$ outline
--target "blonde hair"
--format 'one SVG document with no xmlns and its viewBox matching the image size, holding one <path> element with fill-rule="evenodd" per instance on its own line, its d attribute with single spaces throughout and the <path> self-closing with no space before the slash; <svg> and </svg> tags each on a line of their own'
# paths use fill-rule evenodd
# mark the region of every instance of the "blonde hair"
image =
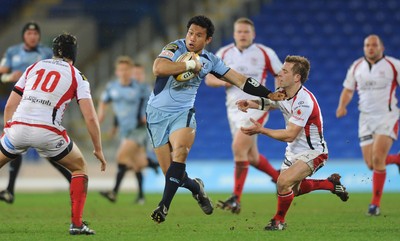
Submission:
<svg viewBox="0 0 400 241">
<path fill-rule="evenodd" d="M 251 19 L 243 17 L 239 18 L 234 22 L 235 25 L 240 23 L 247 24 L 251 26 L 253 30 L 255 30 L 254 23 Z"/>
<path fill-rule="evenodd" d="M 308 59 L 304 57 L 300 56 L 288 56 L 285 58 L 285 62 L 289 63 L 293 63 L 292 72 L 295 74 L 299 74 L 301 77 L 301 83 L 304 84 L 308 78 L 309 73 L 310 69 L 310 63 Z"/>
<path fill-rule="evenodd" d="M 126 64 L 132 67 L 134 66 L 134 62 L 133 59 L 128 56 L 120 56 L 116 59 L 115 63 L 115 67 L 116 66 L 120 64 Z"/>
</svg>

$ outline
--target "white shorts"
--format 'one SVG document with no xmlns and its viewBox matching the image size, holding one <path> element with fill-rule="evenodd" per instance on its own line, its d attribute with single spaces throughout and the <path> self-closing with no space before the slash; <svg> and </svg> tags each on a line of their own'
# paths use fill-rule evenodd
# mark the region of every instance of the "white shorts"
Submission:
<svg viewBox="0 0 400 241">
<path fill-rule="evenodd" d="M 253 109 L 249 109 L 247 113 L 238 110 L 237 106 L 232 107 L 230 105 L 227 109 L 227 114 L 231 131 L 232 137 L 239 131 L 241 126 L 248 127 L 253 125 L 253 123 L 248 119 L 252 118 L 256 120 L 264 126 L 268 120 L 269 116 L 269 113 L 264 111 Z"/>
<path fill-rule="evenodd" d="M 7 123 L 4 129 L 4 133 L 0 140 L 0 148 L 4 155 L 10 158 L 14 158 L 18 155 L 24 153 L 29 147 L 35 148 L 41 157 L 48 158 L 53 161 L 58 161 L 69 153 L 72 149 L 72 143 L 65 130 L 60 131 L 60 130 L 49 125 L 34 123 L 29 123 L 16 121 Z"/>
<path fill-rule="evenodd" d="M 285 171 L 286 170 L 291 166 L 298 161 L 302 161 L 307 164 L 310 168 L 312 172 L 309 176 L 313 175 L 314 173 L 324 166 L 328 158 L 328 153 L 324 153 L 319 151 L 313 150 L 308 150 L 310 151 L 306 151 L 296 154 L 286 151 L 285 155 L 285 159 L 281 166 L 281 171 Z"/>
<path fill-rule="evenodd" d="M 368 145 L 373 143 L 373 135 L 376 134 L 385 135 L 390 137 L 394 140 L 397 140 L 398 136 L 398 125 L 399 113 L 397 109 L 396 110 L 382 115 L 370 114 L 362 113 L 361 111 L 359 118 L 359 129 L 358 134 L 359 136 L 360 146 Z"/>
</svg>

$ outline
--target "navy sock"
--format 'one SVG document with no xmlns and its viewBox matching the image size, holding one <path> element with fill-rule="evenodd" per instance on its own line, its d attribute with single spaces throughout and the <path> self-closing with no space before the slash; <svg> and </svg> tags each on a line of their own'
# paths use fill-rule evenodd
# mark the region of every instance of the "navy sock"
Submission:
<svg viewBox="0 0 400 241">
<path fill-rule="evenodd" d="M 138 197 L 140 198 L 144 198 L 143 185 L 143 177 L 142 172 L 138 171 L 140 172 L 135 172 L 136 178 L 137 178 L 138 186 Z"/>
<path fill-rule="evenodd" d="M 62 175 L 66 178 L 69 183 L 71 183 L 71 179 L 72 175 L 70 171 L 63 166 L 58 163 L 59 162 L 49 161 L 57 170 L 61 172 Z"/>
<path fill-rule="evenodd" d="M 17 155 L 19 156 L 10 162 L 9 171 L 9 181 L 7 189 L 11 194 L 14 194 L 14 190 L 16 179 L 18 175 L 22 161 L 22 157 L 21 155 Z"/>
<path fill-rule="evenodd" d="M 116 182 L 115 186 L 113 190 L 116 193 L 118 193 L 120 185 L 125 174 L 127 170 L 127 166 L 123 164 L 118 164 L 118 170 L 116 178 Z"/>
<path fill-rule="evenodd" d="M 192 179 L 188 177 L 186 171 L 183 180 L 181 182 L 181 187 L 183 187 L 191 191 L 193 195 L 199 194 L 200 188 L 199 184 Z"/>
<path fill-rule="evenodd" d="M 165 180 L 165 186 L 162 200 L 159 204 L 159 206 L 164 205 L 168 209 L 177 190 L 181 185 L 181 182 L 185 174 L 185 170 L 186 166 L 184 163 L 172 162 L 166 173 Z"/>
</svg>

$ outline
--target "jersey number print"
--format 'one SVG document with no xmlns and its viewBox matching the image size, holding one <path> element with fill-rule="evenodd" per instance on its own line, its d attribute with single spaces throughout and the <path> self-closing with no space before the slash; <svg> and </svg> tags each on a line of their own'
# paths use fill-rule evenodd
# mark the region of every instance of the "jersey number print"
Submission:
<svg viewBox="0 0 400 241">
<path fill-rule="evenodd" d="M 59 81 L 61 76 L 59 72 L 55 71 L 49 71 L 51 72 L 47 73 L 43 82 L 41 85 L 41 90 L 45 92 L 53 92 L 57 85 Z M 45 69 L 41 69 L 36 72 L 37 74 L 38 75 L 36 80 L 32 87 L 32 90 L 36 90 L 36 89 L 42 80 L 45 73 Z M 49 87 L 49 83 L 51 81 L 50 85 Z"/>
</svg>

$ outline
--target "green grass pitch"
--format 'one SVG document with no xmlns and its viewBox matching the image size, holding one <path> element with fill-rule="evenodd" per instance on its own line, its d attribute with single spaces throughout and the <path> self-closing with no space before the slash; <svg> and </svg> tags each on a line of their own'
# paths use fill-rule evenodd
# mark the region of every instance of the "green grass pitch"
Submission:
<svg viewBox="0 0 400 241">
<path fill-rule="evenodd" d="M 384 193 L 381 205 L 382 216 L 376 217 L 367 217 L 365 213 L 372 194 L 366 193 L 351 193 L 349 201 L 343 204 L 337 196 L 324 192 L 314 193 L 295 198 L 287 216 L 288 229 L 283 231 L 264 231 L 263 228 L 275 212 L 276 202 L 276 197 L 274 193 L 257 194 L 245 193 L 242 198 L 242 212 L 238 215 L 218 209 L 210 216 L 204 215 L 191 195 L 183 192 L 176 195 L 171 206 L 166 222 L 159 224 L 154 223 L 150 218 L 150 214 L 161 198 L 161 194 L 147 194 L 145 205 L 132 204 L 136 194 L 130 193 L 120 193 L 117 203 L 111 203 L 103 198 L 96 192 L 89 192 L 87 200 L 84 218 L 97 233 L 93 236 L 81 236 L 71 237 L 68 233 L 70 209 L 69 192 L 57 192 L 55 193 L 17 193 L 15 203 L 11 205 L 0 202 L 1 221 L 0 226 L 0 240 L 125 240 L 153 240 L 157 241 L 166 240 L 176 241 L 209 240 L 223 241 L 246 240 L 312 241 L 341 240 L 349 241 L 356 240 L 364 241 L 369 240 L 400 240 L 400 193 Z M 230 194 L 211 193 L 210 196 L 215 203 L 218 199 L 226 199 Z"/>
</svg>

